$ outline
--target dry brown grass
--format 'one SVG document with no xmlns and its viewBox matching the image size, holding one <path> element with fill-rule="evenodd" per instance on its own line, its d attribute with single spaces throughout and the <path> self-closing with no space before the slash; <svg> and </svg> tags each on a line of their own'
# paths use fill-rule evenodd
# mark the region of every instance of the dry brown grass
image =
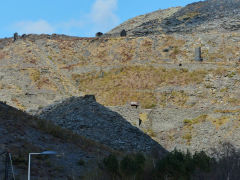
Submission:
<svg viewBox="0 0 240 180">
<path fill-rule="evenodd" d="M 240 104 L 240 99 L 236 96 L 231 96 L 231 94 L 226 94 L 228 95 L 225 95 L 223 100 L 225 101 L 223 102 L 230 104 L 232 106 L 239 106 Z"/>
<path fill-rule="evenodd" d="M 190 12 L 182 16 L 178 17 L 178 19 L 182 21 L 182 20 L 186 20 L 191 19 L 199 14 L 199 12 Z"/>
<path fill-rule="evenodd" d="M 190 145 L 191 139 L 192 139 L 192 135 L 191 132 L 188 132 L 186 133 L 181 137 L 186 140 L 188 145 Z"/>
<path fill-rule="evenodd" d="M 5 57 L 5 53 L 0 51 L 0 59 L 4 59 Z"/>
<path fill-rule="evenodd" d="M 108 72 L 104 72 L 104 76 L 100 77 L 100 72 L 93 73 L 81 74 L 73 74 L 72 77 L 73 80 L 79 83 L 79 87 L 80 91 L 83 91 L 88 94 L 95 94 L 98 101 L 106 105 L 121 105 L 125 104 L 130 101 L 139 101 L 143 107 L 147 108 L 154 107 L 157 103 L 155 89 L 162 86 L 169 85 L 176 85 L 180 86 L 188 84 L 195 84 L 200 83 L 205 76 L 206 72 L 201 70 L 191 72 L 172 69 L 168 70 L 164 68 L 160 67 L 144 66 L 130 66 L 125 68 L 115 69 Z M 172 96 L 177 97 L 177 99 L 172 100 L 177 104 L 183 104 L 186 100 L 184 93 L 178 92 L 173 92 Z"/>
<path fill-rule="evenodd" d="M 67 69 L 69 71 L 73 70 L 75 67 L 81 66 L 84 64 L 82 63 L 76 63 L 78 64 L 73 64 L 62 67 L 59 69 Z"/>
<path fill-rule="evenodd" d="M 227 109 L 221 110 L 222 109 L 218 109 L 216 110 L 215 111 L 215 112 L 224 113 L 240 113 L 240 109 L 236 109 L 232 110 Z"/>
<path fill-rule="evenodd" d="M 169 93 L 167 92 L 160 93 L 159 98 L 159 105 L 163 106 L 164 107 L 168 104 L 170 103 L 180 107 L 185 106 L 185 102 L 186 103 L 188 99 L 188 95 L 183 91 L 173 91 Z"/>
<path fill-rule="evenodd" d="M 183 130 L 184 130 L 184 134 L 183 134 L 182 138 L 186 140 L 188 145 L 189 145 L 191 141 L 193 134 L 192 136 L 193 128 L 195 127 L 192 127 L 196 124 L 203 123 L 207 121 L 208 117 L 208 115 L 204 114 L 202 115 L 201 115 L 193 119 L 186 119 L 183 121 L 184 125 Z"/>
<path fill-rule="evenodd" d="M 37 69 L 28 69 L 30 78 L 33 82 L 37 82 L 40 78 L 40 74 L 41 75 L 39 70 Z"/>
<path fill-rule="evenodd" d="M 213 72 L 215 76 L 218 75 L 219 76 L 223 76 L 227 75 L 228 71 L 226 68 L 218 67 L 220 68 L 218 68 L 215 70 Z"/>
<path fill-rule="evenodd" d="M 185 119 L 184 122 L 184 126 L 191 126 L 195 124 L 206 122 L 206 120 L 208 117 L 208 115 L 204 114 L 205 115 L 201 115 L 193 119 Z"/>
<path fill-rule="evenodd" d="M 46 77 L 42 77 L 44 78 L 39 79 L 37 83 L 37 88 L 40 89 L 44 88 L 46 89 L 55 90 L 53 91 L 57 90 L 57 86 L 51 81 L 50 80 L 50 79 Z"/>
<path fill-rule="evenodd" d="M 223 125 L 230 121 L 229 117 L 223 116 L 223 117 L 212 119 L 211 118 L 211 122 L 215 125 L 216 129 L 218 129 Z"/>
<path fill-rule="evenodd" d="M 17 100 L 19 99 L 13 98 L 10 100 L 15 103 L 17 108 L 24 111 L 25 109 L 26 111 L 26 107 Z"/>
</svg>

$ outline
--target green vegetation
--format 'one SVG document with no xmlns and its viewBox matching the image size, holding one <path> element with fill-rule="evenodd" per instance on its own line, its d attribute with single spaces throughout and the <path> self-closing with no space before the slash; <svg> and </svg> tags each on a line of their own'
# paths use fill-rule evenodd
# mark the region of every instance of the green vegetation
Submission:
<svg viewBox="0 0 240 180">
<path fill-rule="evenodd" d="M 85 161 L 82 159 L 81 159 L 76 163 L 80 166 L 84 166 L 85 165 Z"/>
<path fill-rule="evenodd" d="M 209 172 L 211 168 L 211 164 L 213 160 L 209 157 L 203 152 L 197 152 L 193 155 L 192 156 L 190 152 L 185 153 L 175 150 L 174 151 L 170 153 L 165 157 L 157 162 L 157 166 L 155 171 L 156 173 L 156 177 L 160 179 L 164 179 L 168 177 L 172 179 L 180 179 L 184 180 L 187 179 L 191 179 L 191 177 L 196 170 L 199 170 L 203 172 Z"/>
<path fill-rule="evenodd" d="M 103 159 L 103 167 L 104 171 L 108 173 L 113 179 L 120 178 L 127 179 L 125 178 L 133 177 L 138 179 L 140 178 L 142 173 L 143 173 L 144 168 L 146 159 L 145 158 L 143 154 L 139 153 L 135 154 L 129 154 L 123 157 L 121 161 L 119 162 L 116 156 L 111 154 L 107 157 Z"/>
<path fill-rule="evenodd" d="M 186 180 L 190 179 L 197 173 L 207 173 L 211 171 L 216 161 L 208 156 L 203 152 L 197 152 L 192 155 L 190 152 L 185 153 L 177 150 L 174 150 L 162 158 L 152 162 L 153 159 L 140 153 L 136 154 L 128 154 L 121 158 L 111 154 L 107 157 L 103 159 L 102 163 L 100 165 L 102 173 L 97 171 L 98 172 L 96 176 L 90 178 L 101 179 L 110 179 L 123 180 L 127 179 L 132 180 L 140 180 L 149 179 L 147 180 L 167 179 L 180 180 L 178 179 Z"/>
</svg>

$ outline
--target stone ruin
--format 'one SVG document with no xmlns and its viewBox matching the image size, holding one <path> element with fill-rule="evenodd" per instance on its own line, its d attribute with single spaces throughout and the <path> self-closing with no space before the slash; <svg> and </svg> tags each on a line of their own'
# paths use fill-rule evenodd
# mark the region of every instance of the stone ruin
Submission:
<svg viewBox="0 0 240 180">
<path fill-rule="evenodd" d="M 137 102 L 130 102 L 131 107 L 135 107 L 137 109 L 139 105 L 139 103 Z"/>
<path fill-rule="evenodd" d="M 195 60 L 198 61 L 203 61 L 201 54 L 201 47 L 197 47 L 196 49 L 195 47 Z"/>
<path fill-rule="evenodd" d="M 27 35 L 25 34 L 24 33 L 21 37 L 22 39 L 26 39 Z"/>
<path fill-rule="evenodd" d="M 103 36 L 103 33 L 101 32 L 97 32 L 95 36 L 98 37 L 99 37 Z"/>
<path fill-rule="evenodd" d="M 14 33 L 14 37 L 12 38 L 14 38 L 14 42 L 19 38 L 18 33 Z"/>
<path fill-rule="evenodd" d="M 126 30 L 123 29 L 120 33 L 120 36 L 123 37 L 127 36 L 127 34 Z"/>
</svg>

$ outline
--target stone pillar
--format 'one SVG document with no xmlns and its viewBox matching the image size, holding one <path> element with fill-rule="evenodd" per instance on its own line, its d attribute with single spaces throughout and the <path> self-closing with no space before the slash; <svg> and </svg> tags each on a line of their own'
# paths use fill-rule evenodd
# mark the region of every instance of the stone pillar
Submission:
<svg viewBox="0 0 240 180">
<path fill-rule="evenodd" d="M 201 56 L 201 47 L 197 47 L 196 49 L 195 47 L 195 60 L 198 61 L 202 61 L 203 60 Z"/>
<path fill-rule="evenodd" d="M 14 33 L 14 40 L 15 42 L 18 38 L 18 33 Z"/>
</svg>

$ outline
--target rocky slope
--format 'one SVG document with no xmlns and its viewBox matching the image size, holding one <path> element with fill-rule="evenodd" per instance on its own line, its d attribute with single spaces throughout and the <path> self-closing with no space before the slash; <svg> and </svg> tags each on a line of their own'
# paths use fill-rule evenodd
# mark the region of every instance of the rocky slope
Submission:
<svg viewBox="0 0 240 180">
<path fill-rule="evenodd" d="M 101 133 L 100 127 L 108 129 L 116 124 L 116 126 L 125 124 L 127 128 L 122 130 L 115 126 L 121 138 L 125 137 L 124 132 L 130 126 L 123 123 L 123 119 L 111 111 L 117 112 L 133 125 L 141 129 L 166 148 L 170 150 L 176 147 L 183 149 L 189 148 L 193 151 L 203 149 L 207 150 L 221 141 L 234 139 L 234 145 L 239 146 L 238 139 L 240 96 L 239 92 L 240 74 L 239 60 L 240 36 L 237 25 L 239 1 L 216 1 L 210 0 L 192 4 L 182 8 L 176 8 L 160 11 L 138 17 L 127 22 L 112 31 L 113 37 L 87 38 L 71 37 L 60 35 L 26 35 L 15 41 L 11 38 L 0 40 L 0 99 L 8 104 L 33 114 L 43 109 L 42 116 L 54 120 L 55 116 L 59 113 L 56 123 L 80 133 L 79 129 L 83 128 L 87 136 L 109 145 L 112 143 L 105 134 L 102 139 L 98 136 L 93 137 L 92 131 L 97 131 L 95 135 Z M 87 102 L 91 105 L 85 109 L 90 113 L 88 118 L 84 113 L 86 104 L 78 99 L 73 98 L 73 103 L 64 100 L 73 96 L 81 96 L 87 94 L 94 94 L 98 103 L 94 102 Z M 196 47 L 202 47 L 202 62 L 194 61 Z M 139 101 L 142 107 L 136 110 L 126 106 L 130 101 Z M 129 37 L 117 37 L 113 35 L 124 28 L 128 31 Z M 131 138 L 134 142 L 138 140 L 137 136 L 138 132 L 135 128 L 131 128 Z M 48 112 L 45 108 L 53 104 L 59 104 Z M 222 22 L 232 24 L 229 29 L 222 26 Z M 143 139 L 144 149 L 150 145 Z M 98 117 L 100 122 L 105 122 L 106 128 L 98 122 Z M 79 126 L 72 126 L 76 119 Z M 119 122 L 111 122 L 116 116 Z M 96 107 L 98 114 L 91 112 Z M 141 127 L 138 126 L 140 117 L 142 121 Z M 92 123 L 96 121 L 96 128 Z M 110 128 L 112 135 L 114 128 Z M 78 109 L 75 115 L 74 109 Z"/>
<path fill-rule="evenodd" d="M 209 32 L 220 32 L 239 31 L 240 27 L 240 23 L 239 19 L 240 13 L 239 6 L 240 8 L 240 0 L 207 0 L 193 3 L 181 8 L 172 8 L 165 10 L 161 10 L 131 19 L 125 22 L 107 33 L 108 36 L 119 36 L 119 32 L 124 29 L 126 30 L 128 35 L 132 36 L 158 35 L 168 33 L 184 33 L 182 34 Z"/>
<path fill-rule="evenodd" d="M 113 29 L 109 32 L 104 35 L 109 36 L 119 36 L 121 31 L 124 29 L 127 31 L 127 35 L 130 36 L 138 36 L 154 34 L 160 34 L 158 33 L 162 31 L 162 28 L 157 25 L 165 19 L 172 16 L 175 13 L 181 9 L 181 7 L 174 7 L 176 8 L 171 8 L 164 10 L 160 10 L 150 13 L 143 15 L 138 16 L 131 19 L 121 24 Z"/>
<path fill-rule="evenodd" d="M 28 153 L 33 152 L 41 152 L 49 150 L 55 151 L 59 153 L 57 156 L 32 156 L 31 177 L 38 179 L 47 179 L 51 176 L 51 179 L 59 179 L 79 178 L 85 176 L 89 169 L 94 169 L 97 165 L 97 163 L 93 163 L 104 157 L 110 153 L 115 152 L 111 148 L 107 147 L 78 135 L 74 134 L 70 131 L 65 130 L 45 120 L 40 120 L 5 104 L 0 101 L 0 152 L 9 151 L 12 155 L 13 163 L 16 179 L 27 179 Z M 0 171 L 2 172 L 0 176 L 3 180 L 5 159 L 0 156 Z"/>
<path fill-rule="evenodd" d="M 45 108 L 38 113 L 40 118 L 46 119 L 46 118 L 65 128 L 72 130 L 74 132 L 99 142 L 112 148 L 126 152 L 141 152 L 150 153 L 154 149 L 160 149 L 162 154 L 166 151 L 157 143 L 154 141 L 147 135 L 142 132 L 137 128 L 133 126 L 123 118 L 117 113 L 97 103 L 94 96 L 85 96 L 80 98 L 73 97 L 66 100 L 58 104 L 55 104 Z"/>
<path fill-rule="evenodd" d="M 63 38 L 60 36 L 46 36 L 29 35 L 24 39 L 20 39 L 14 42 L 10 41 L 0 50 L 0 90 L 1 100 L 6 102 L 10 105 L 26 111 L 36 110 L 47 105 L 49 105 L 58 100 L 73 96 L 78 96 L 86 94 L 95 94 L 98 102 L 104 105 L 122 105 L 137 98 L 143 102 L 144 106 L 148 106 L 147 98 L 152 100 L 152 92 L 148 91 L 142 91 L 142 89 L 154 89 L 164 85 L 159 83 L 157 77 L 159 72 L 166 77 L 160 81 L 166 85 L 170 83 L 176 69 L 176 77 L 180 80 L 179 78 L 187 78 L 191 83 L 195 80 L 191 79 L 192 73 L 202 79 L 212 68 L 212 73 L 220 68 L 230 72 L 238 72 L 239 48 L 240 34 L 236 33 L 231 33 L 219 34 L 212 34 L 203 34 L 184 36 L 177 35 L 171 36 L 166 35 L 154 37 L 116 38 Z M 194 62 L 194 47 L 202 46 L 202 51 L 203 63 Z M 144 84 L 139 82 L 147 80 L 149 85 L 146 88 Z M 185 70 L 178 66 L 180 63 L 184 64 Z M 149 80 L 153 80 L 155 86 L 151 86 Z M 152 66 L 156 66 L 156 70 L 152 71 Z M 132 77 L 139 78 L 134 82 Z M 129 79 L 124 78 L 126 72 Z M 146 74 L 150 71 L 152 76 Z M 181 73 L 187 69 L 190 71 Z M 177 85 L 177 82 L 170 85 Z M 145 92 L 145 96 L 141 95 Z M 130 96 L 126 94 L 130 92 Z M 121 98 L 117 97 L 121 94 Z"/>
</svg>

